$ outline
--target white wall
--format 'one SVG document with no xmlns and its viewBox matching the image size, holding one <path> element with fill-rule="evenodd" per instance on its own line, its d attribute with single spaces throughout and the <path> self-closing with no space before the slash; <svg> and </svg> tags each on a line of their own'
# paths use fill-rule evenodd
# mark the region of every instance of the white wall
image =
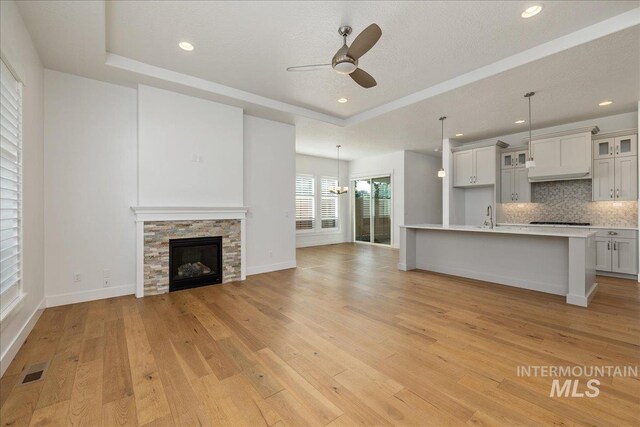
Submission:
<svg viewBox="0 0 640 427">
<path fill-rule="evenodd" d="M 137 197 L 136 110 L 136 90 L 54 71 L 45 70 L 45 238 L 45 288 L 48 304 L 54 305 L 118 294 L 131 294 L 135 283 L 135 218 L 130 208 L 136 204 Z M 110 270 L 110 288 L 103 287 L 104 269 Z M 80 273 L 80 282 L 74 282 L 74 272 Z"/>
<path fill-rule="evenodd" d="M 296 267 L 295 241 L 295 126 L 249 116 L 244 116 L 244 205 L 249 208 L 246 226 L 247 264 L 247 274 L 252 274 Z"/>
<path fill-rule="evenodd" d="M 42 310 L 44 293 L 44 191 L 43 164 L 44 160 L 43 147 L 43 67 L 22 19 L 13 1 L 0 1 L 0 48 L 3 60 L 16 72 L 18 79 L 23 82 L 23 253 L 23 271 L 22 290 L 26 295 L 20 303 L 0 324 L 0 376 L 4 372 L 31 330 Z"/>
<path fill-rule="evenodd" d="M 139 206 L 213 206 L 220 207 L 241 206 L 243 202 L 243 114 L 242 109 L 160 89 L 139 85 L 138 89 L 139 151 Z"/>
<path fill-rule="evenodd" d="M 339 230 L 319 231 L 315 231 L 311 232 L 307 231 L 297 233 L 296 238 L 296 247 L 303 247 L 332 244 L 347 242 L 351 241 L 351 228 L 349 199 L 351 196 L 351 192 L 340 196 L 338 200 L 339 218 Z M 296 173 L 314 175 L 318 178 L 323 176 L 328 177 L 335 177 L 337 174 L 337 163 L 335 159 L 331 159 L 298 154 L 296 157 Z M 345 161 L 340 161 L 340 175 L 339 180 L 341 186 L 349 186 L 349 163 Z"/>
<path fill-rule="evenodd" d="M 405 189 L 404 206 L 404 224 L 442 224 L 442 179 L 437 177 L 438 170 L 440 169 L 442 162 L 441 158 L 408 151 L 405 151 L 405 157 L 404 180 Z"/>
<path fill-rule="evenodd" d="M 393 202 L 392 221 L 393 225 L 392 242 L 393 247 L 399 247 L 399 226 L 404 224 L 404 161 L 405 155 L 404 151 L 398 151 L 392 153 L 353 160 L 349 164 L 349 175 L 351 180 L 362 177 L 374 177 L 379 176 L 392 175 L 392 194 Z"/>
</svg>

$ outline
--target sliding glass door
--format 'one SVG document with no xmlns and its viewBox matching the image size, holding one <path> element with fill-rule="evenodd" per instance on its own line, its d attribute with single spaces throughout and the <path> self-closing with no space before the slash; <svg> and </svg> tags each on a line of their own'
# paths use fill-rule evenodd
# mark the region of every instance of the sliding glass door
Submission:
<svg viewBox="0 0 640 427">
<path fill-rule="evenodd" d="M 389 176 L 353 180 L 354 208 L 354 237 L 355 241 L 391 245 L 391 177 Z"/>
</svg>

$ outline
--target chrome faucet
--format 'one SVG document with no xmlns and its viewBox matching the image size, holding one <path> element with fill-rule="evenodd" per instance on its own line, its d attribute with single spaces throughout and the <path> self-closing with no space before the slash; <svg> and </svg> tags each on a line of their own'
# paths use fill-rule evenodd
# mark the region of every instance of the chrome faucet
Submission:
<svg viewBox="0 0 640 427">
<path fill-rule="evenodd" d="M 492 229 L 494 228 L 493 215 L 492 207 L 490 204 L 487 208 L 487 217 L 484 222 L 484 226 L 489 228 Z"/>
</svg>

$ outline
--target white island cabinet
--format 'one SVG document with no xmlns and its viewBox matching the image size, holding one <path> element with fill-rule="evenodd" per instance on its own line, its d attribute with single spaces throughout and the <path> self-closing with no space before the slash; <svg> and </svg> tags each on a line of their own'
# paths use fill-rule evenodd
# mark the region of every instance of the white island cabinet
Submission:
<svg viewBox="0 0 640 427">
<path fill-rule="evenodd" d="M 568 304 L 586 307 L 598 289 L 595 279 L 596 259 L 596 233 L 588 230 L 541 228 L 530 229 L 519 227 L 496 227 L 492 229 L 468 226 L 410 225 L 401 227 L 399 269 L 404 271 L 418 269 L 453 275 L 564 296 Z"/>
</svg>

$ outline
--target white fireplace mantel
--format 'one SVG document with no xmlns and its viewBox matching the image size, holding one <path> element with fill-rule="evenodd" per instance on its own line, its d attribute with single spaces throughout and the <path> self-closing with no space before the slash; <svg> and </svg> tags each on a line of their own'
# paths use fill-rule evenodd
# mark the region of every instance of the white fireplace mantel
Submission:
<svg viewBox="0 0 640 427">
<path fill-rule="evenodd" d="M 209 220 L 227 220 L 236 219 L 241 221 L 241 280 L 245 280 L 246 276 L 246 220 L 248 207 L 168 207 L 146 206 L 131 206 L 136 218 L 136 232 L 137 272 L 136 297 L 141 298 L 144 294 L 144 223 L 154 221 L 186 221 Z"/>
<path fill-rule="evenodd" d="M 168 221 L 191 220 L 205 220 L 228 219 L 246 219 L 248 207 L 167 207 L 145 206 L 135 206 L 131 208 L 136 216 L 136 221 L 140 222 L 151 221 Z"/>
</svg>

